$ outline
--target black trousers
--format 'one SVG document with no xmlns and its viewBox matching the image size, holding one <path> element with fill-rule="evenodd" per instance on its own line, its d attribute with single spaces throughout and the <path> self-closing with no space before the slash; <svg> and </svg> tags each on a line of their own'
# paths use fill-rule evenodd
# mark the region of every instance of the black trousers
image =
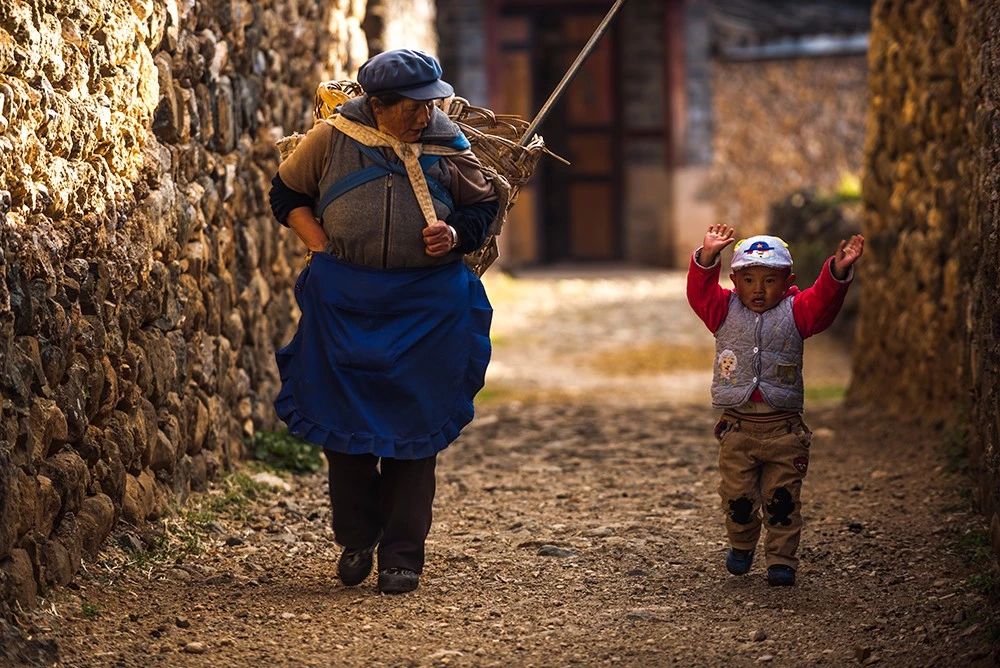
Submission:
<svg viewBox="0 0 1000 668">
<path fill-rule="evenodd" d="M 346 549 L 361 549 L 372 545 L 381 532 L 378 554 L 378 569 L 401 568 L 421 573 L 423 568 L 425 540 L 431 528 L 433 499 L 436 491 L 435 471 L 436 456 L 415 460 L 380 458 L 373 455 L 352 455 L 325 451 L 329 465 L 329 491 L 331 503 L 333 531 L 336 541 Z"/>
</svg>

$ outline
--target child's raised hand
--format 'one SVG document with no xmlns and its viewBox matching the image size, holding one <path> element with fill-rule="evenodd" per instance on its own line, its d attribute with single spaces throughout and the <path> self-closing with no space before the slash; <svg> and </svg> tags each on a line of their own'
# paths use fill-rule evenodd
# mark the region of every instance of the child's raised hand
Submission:
<svg viewBox="0 0 1000 668">
<path fill-rule="evenodd" d="M 849 241 L 841 240 L 836 251 L 835 251 L 832 263 L 832 271 L 835 277 L 841 280 L 846 279 L 850 267 L 862 256 L 864 248 L 864 237 L 861 235 L 853 235 Z"/>
<path fill-rule="evenodd" d="M 734 236 L 735 230 L 727 225 L 721 224 L 714 224 L 709 226 L 703 241 L 703 247 L 699 257 L 699 262 L 705 266 L 709 266 L 713 265 L 718 254 L 726 247 L 735 241 Z"/>
</svg>

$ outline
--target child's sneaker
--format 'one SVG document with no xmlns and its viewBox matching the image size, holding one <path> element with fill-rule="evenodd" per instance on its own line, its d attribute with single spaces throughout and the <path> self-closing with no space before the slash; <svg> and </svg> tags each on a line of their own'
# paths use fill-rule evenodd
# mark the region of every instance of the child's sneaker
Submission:
<svg viewBox="0 0 1000 668">
<path fill-rule="evenodd" d="M 767 568 L 767 580 L 769 585 L 774 586 L 795 586 L 796 570 L 786 565 L 773 565 Z"/>
<path fill-rule="evenodd" d="M 754 550 L 743 550 L 731 547 L 726 556 L 725 564 L 728 571 L 734 575 L 742 575 L 748 572 L 751 568 L 754 556 Z"/>
</svg>

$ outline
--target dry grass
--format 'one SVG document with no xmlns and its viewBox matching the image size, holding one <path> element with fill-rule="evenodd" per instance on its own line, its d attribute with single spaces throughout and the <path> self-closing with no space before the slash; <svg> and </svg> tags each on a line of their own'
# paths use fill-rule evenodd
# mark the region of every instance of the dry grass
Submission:
<svg viewBox="0 0 1000 668">
<path fill-rule="evenodd" d="M 588 356 L 586 360 L 587 365 L 606 375 L 613 376 L 626 376 L 668 374 L 681 371 L 693 371 L 711 369 L 714 353 L 712 348 L 697 346 L 671 345 L 665 343 L 653 342 L 629 347 L 605 349 Z"/>
</svg>

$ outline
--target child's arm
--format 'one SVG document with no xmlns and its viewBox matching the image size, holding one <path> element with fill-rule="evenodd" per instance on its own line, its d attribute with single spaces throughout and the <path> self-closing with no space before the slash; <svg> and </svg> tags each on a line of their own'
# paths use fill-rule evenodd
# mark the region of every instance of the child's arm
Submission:
<svg viewBox="0 0 1000 668">
<path fill-rule="evenodd" d="M 863 255 L 864 239 L 861 235 L 853 235 L 849 242 L 841 241 L 834 255 L 825 263 L 813 285 L 795 296 L 793 303 L 793 314 L 798 330 L 804 339 L 824 330 L 832 324 L 840 310 L 853 277 L 852 266 Z"/>
<path fill-rule="evenodd" d="M 734 241 L 734 230 L 726 225 L 711 225 L 706 233 L 702 247 L 696 250 L 692 255 L 687 278 L 687 295 L 689 303 L 694 311 L 703 321 L 711 332 L 716 332 L 727 316 L 730 291 L 721 287 L 719 281 L 721 266 L 719 255 L 723 249 Z"/>
</svg>

